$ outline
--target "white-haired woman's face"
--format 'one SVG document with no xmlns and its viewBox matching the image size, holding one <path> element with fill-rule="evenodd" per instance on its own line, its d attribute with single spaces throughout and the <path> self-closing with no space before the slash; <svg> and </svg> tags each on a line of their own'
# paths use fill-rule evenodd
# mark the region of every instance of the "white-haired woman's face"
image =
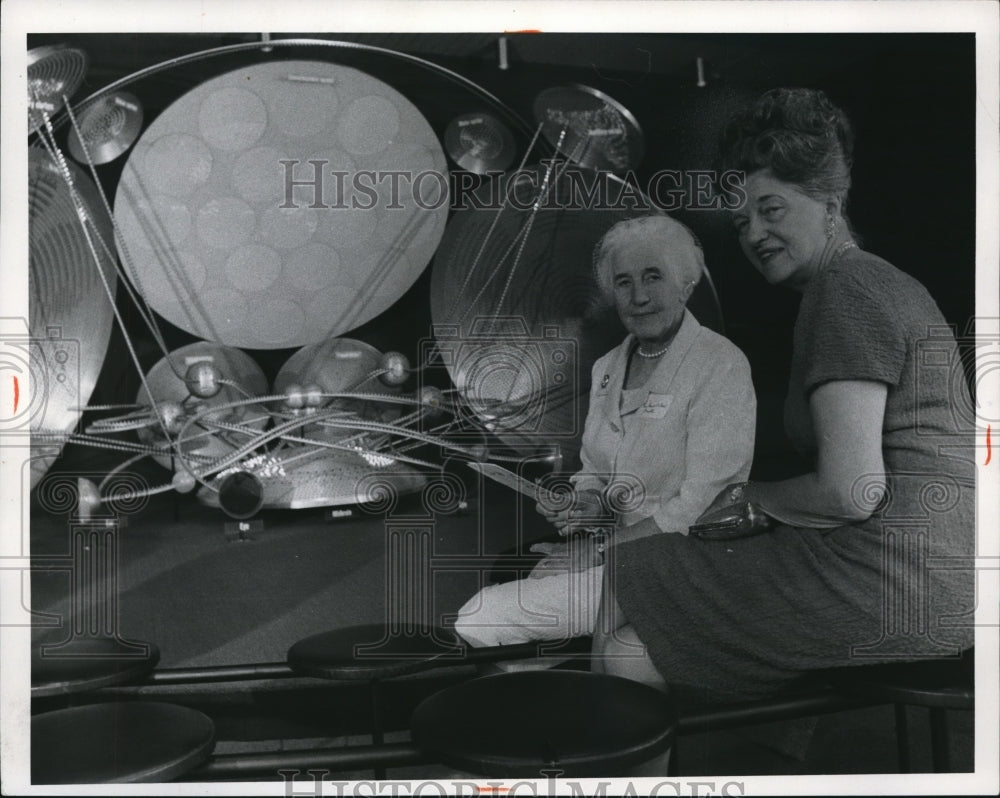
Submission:
<svg viewBox="0 0 1000 798">
<path fill-rule="evenodd" d="M 651 237 L 647 239 L 635 239 L 620 243 L 609 256 L 609 269 L 616 309 L 624 327 L 649 348 L 664 344 L 674 335 L 682 320 L 686 301 L 690 292 L 685 290 L 680 274 L 685 270 L 671 265 L 671 259 L 690 258 L 691 254 L 678 245 L 665 247 L 662 239 Z"/>
</svg>

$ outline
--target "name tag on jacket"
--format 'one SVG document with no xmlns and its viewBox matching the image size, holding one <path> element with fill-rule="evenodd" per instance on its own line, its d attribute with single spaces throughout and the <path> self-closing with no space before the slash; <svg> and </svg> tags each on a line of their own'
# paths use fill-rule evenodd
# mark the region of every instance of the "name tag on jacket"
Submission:
<svg viewBox="0 0 1000 798">
<path fill-rule="evenodd" d="M 645 403 L 638 413 L 645 418 L 656 419 L 660 419 L 664 417 L 673 400 L 672 394 L 666 394 L 650 392 Z"/>
</svg>

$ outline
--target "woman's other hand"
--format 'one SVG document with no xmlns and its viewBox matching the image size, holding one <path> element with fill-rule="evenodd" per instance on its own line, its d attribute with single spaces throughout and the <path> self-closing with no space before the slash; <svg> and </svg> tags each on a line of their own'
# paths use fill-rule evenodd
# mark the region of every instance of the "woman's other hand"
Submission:
<svg viewBox="0 0 1000 798">
<path fill-rule="evenodd" d="M 577 572 L 598 566 L 603 563 L 603 552 L 600 539 L 591 535 L 580 535 L 565 543 L 538 543 L 531 546 L 530 551 L 545 555 L 536 565 L 529 578 L 541 578 L 560 572 Z"/>
<path fill-rule="evenodd" d="M 573 492 L 572 500 L 563 501 L 561 508 L 554 508 L 545 501 L 541 501 L 536 504 L 536 511 L 556 526 L 560 533 L 565 536 L 577 528 L 606 524 L 609 520 L 609 515 L 598 491 L 590 490 Z"/>
<path fill-rule="evenodd" d="M 731 483 L 719 493 L 705 511 L 699 517 L 695 523 L 714 523 L 736 515 L 748 498 L 745 494 L 748 482 Z"/>
</svg>

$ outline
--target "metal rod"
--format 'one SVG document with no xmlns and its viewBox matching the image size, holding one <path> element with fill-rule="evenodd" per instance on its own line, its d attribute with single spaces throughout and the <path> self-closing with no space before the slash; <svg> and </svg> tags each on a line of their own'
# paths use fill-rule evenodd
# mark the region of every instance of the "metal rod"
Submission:
<svg viewBox="0 0 1000 798">
<path fill-rule="evenodd" d="M 455 72 L 425 59 L 409 54 L 363 43 L 316 39 L 279 39 L 269 38 L 268 40 L 226 45 L 179 56 L 134 72 L 98 90 L 77 104 L 74 110 L 78 113 L 104 95 L 166 69 L 210 57 L 247 51 L 262 50 L 269 52 L 275 49 L 303 47 L 324 47 L 380 54 L 424 67 L 455 83 L 464 86 L 485 99 L 515 122 L 522 131 L 530 135 L 532 129 L 520 116 L 498 98 L 474 82 Z M 58 129 L 68 118 L 64 111 L 52 121 L 53 128 Z"/>
<path fill-rule="evenodd" d="M 246 664 L 222 666 L 158 669 L 153 671 L 141 684 L 191 684 L 262 679 L 289 678 L 298 676 L 287 663 Z"/>
<path fill-rule="evenodd" d="M 285 662 L 157 669 L 152 672 L 142 681 L 135 683 L 140 685 L 192 684 L 302 677 L 309 675 L 297 672 Z M 542 656 L 542 650 L 551 646 L 558 641 L 546 641 L 503 646 L 477 648 L 456 646 L 454 656 L 447 655 L 427 660 L 424 666 L 415 670 L 427 670 L 516 659 L 530 659 Z M 568 648 L 566 654 L 570 656 L 583 653 Z M 359 681 L 358 677 L 352 679 L 329 679 L 333 681 Z M 563 657 L 562 652 L 554 651 L 553 655 Z"/>
<path fill-rule="evenodd" d="M 739 727 L 745 725 L 798 717 L 830 713 L 888 703 L 884 700 L 868 699 L 843 696 L 834 692 L 824 691 L 798 697 L 779 700 L 767 700 L 695 712 L 685 715 L 681 712 L 678 721 L 678 733 L 683 735 L 705 731 Z"/>
<path fill-rule="evenodd" d="M 947 725 L 947 710 L 940 708 L 929 708 L 931 732 L 932 754 L 932 761 L 934 772 L 951 772 L 950 743 Z"/>
<path fill-rule="evenodd" d="M 908 727 L 907 708 L 904 704 L 894 704 L 894 710 L 898 765 L 899 772 L 905 774 L 911 773 L 912 769 L 910 753 L 910 739 Z"/>
<path fill-rule="evenodd" d="M 184 781 L 197 781 L 209 778 L 231 778 L 236 776 L 273 774 L 277 777 L 276 771 L 285 769 L 306 771 L 325 768 L 334 771 L 396 767 L 425 764 L 435 761 L 424 754 L 411 743 L 389 743 L 380 745 L 343 747 L 249 754 L 218 755 L 211 757 L 206 764 L 184 775 Z"/>
<path fill-rule="evenodd" d="M 384 744 L 383 721 L 381 702 L 380 684 L 378 679 L 372 679 L 370 683 L 371 716 L 372 728 L 372 740 L 373 746 L 379 746 Z M 386 775 L 386 769 L 384 765 L 377 765 L 374 769 L 374 776 L 376 780 L 384 780 Z"/>
</svg>

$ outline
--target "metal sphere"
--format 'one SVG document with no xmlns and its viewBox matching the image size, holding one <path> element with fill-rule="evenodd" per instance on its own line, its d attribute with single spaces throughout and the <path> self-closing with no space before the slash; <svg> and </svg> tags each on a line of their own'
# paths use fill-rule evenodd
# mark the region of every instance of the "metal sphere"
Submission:
<svg viewBox="0 0 1000 798">
<path fill-rule="evenodd" d="M 444 398 L 441 389 L 434 386 L 424 386 L 419 390 L 418 399 L 423 408 L 426 416 L 433 416 L 440 415 L 443 411 Z"/>
<path fill-rule="evenodd" d="M 204 361 L 193 363 L 187 370 L 184 379 L 186 386 L 193 396 L 204 399 L 210 398 L 218 394 L 222 387 L 222 374 L 214 364 Z"/>
<path fill-rule="evenodd" d="M 388 352 L 383 354 L 380 360 L 380 367 L 383 371 L 379 378 L 386 384 L 392 386 L 397 386 L 403 384 L 408 379 L 409 365 L 409 361 L 402 353 L 396 352 Z"/>
<path fill-rule="evenodd" d="M 184 423 L 185 410 L 179 402 L 171 401 L 159 402 L 156 406 L 156 412 L 163 427 L 169 435 L 177 435 L 181 430 Z"/>
<path fill-rule="evenodd" d="M 302 408 L 305 404 L 305 397 L 303 389 L 300 385 L 294 383 L 287 386 L 284 391 L 284 404 L 293 410 Z"/>
<path fill-rule="evenodd" d="M 172 479 L 172 484 L 175 490 L 179 493 L 185 494 L 191 492 L 195 487 L 197 483 L 196 479 L 189 471 L 181 469 L 176 471 Z"/>
<path fill-rule="evenodd" d="M 81 519 L 89 519 L 101 505 L 101 498 L 97 487 L 91 480 L 80 477 L 77 481 L 78 504 L 77 509 L 78 514 Z"/>
<path fill-rule="evenodd" d="M 304 401 L 307 408 L 320 408 L 324 403 L 323 391 L 322 387 L 312 382 L 303 389 Z"/>
</svg>

